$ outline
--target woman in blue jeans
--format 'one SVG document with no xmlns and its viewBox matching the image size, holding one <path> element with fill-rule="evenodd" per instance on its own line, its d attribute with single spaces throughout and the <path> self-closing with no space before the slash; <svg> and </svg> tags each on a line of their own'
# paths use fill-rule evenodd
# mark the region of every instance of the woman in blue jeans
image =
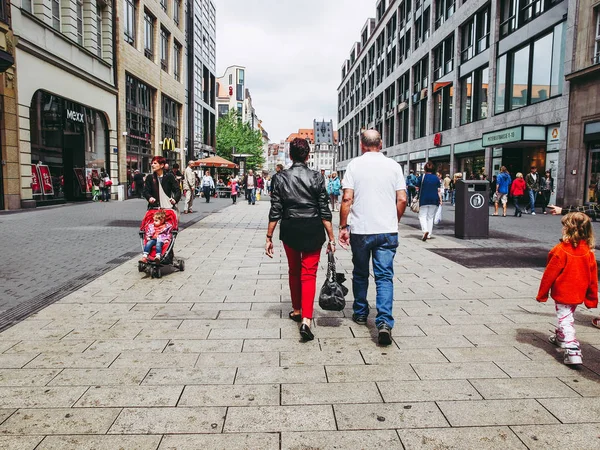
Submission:
<svg viewBox="0 0 600 450">
<path fill-rule="evenodd" d="M 419 219 L 423 233 L 422 242 L 431 237 L 434 219 L 438 206 L 442 205 L 443 200 L 442 193 L 441 181 L 435 174 L 434 164 L 429 160 L 424 167 L 425 173 L 418 179 L 419 195 Z"/>
</svg>

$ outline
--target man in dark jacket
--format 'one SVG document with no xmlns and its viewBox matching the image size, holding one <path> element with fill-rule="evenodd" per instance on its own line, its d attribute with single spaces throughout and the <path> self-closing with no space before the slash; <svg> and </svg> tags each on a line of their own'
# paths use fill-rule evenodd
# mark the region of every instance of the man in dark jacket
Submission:
<svg viewBox="0 0 600 450">
<path fill-rule="evenodd" d="M 526 177 L 526 184 L 529 191 L 530 207 L 529 205 L 531 215 L 535 215 L 535 204 L 538 193 L 540 189 L 540 176 L 537 172 L 537 166 L 531 166 L 531 171 Z"/>
<path fill-rule="evenodd" d="M 153 173 L 147 176 L 144 185 L 143 194 L 148 202 L 148 209 L 153 208 L 171 208 L 175 209 L 181 197 L 181 191 L 178 183 L 172 173 L 165 173 L 164 168 L 166 161 L 165 157 L 156 156 L 152 159 L 151 166 Z M 161 203 L 161 196 L 159 182 L 166 197 Z"/>
<path fill-rule="evenodd" d="M 143 187 L 144 181 L 144 176 L 139 170 L 135 170 L 135 172 L 133 178 L 134 186 L 135 184 L 134 194 L 137 198 L 141 198 L 142 196 Z"/>
<path fill-rule="evenodd" d="M 280 173 L 284 168 L 283 164 L 277 164 L 276 169 L 276 173 L 271 177 L 271 181 L 269 189 L 269 195 L 271 194 L 274 188 L 277 178 Z"/>
</svg>

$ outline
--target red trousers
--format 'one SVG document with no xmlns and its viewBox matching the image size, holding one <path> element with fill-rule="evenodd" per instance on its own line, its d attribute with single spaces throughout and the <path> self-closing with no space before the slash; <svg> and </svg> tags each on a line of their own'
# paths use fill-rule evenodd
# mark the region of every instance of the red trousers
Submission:
<svg viewBox="0 0 600 450">
<path fill-rule="evenodd" d="M 320 248 L 312 252 L 299 252 L 284 244 L 284 248 L 288 259 L 289 273 L 289 283 L 293 308 L 302 311 L 302 318 L 313 318 L 314 301 L 316 290 L 316 285 L 317 271 L 320 258 L 321 249 Z"/>
</svg>

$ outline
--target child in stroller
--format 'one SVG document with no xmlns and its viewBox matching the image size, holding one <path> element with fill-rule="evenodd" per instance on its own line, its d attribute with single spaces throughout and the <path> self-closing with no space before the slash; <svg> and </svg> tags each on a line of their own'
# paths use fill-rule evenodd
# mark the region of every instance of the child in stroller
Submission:
<svg viewBox="0 0 600 450">
<path fill-rule="evenodd" d="M 153 221 L 146 226 L 145 233 L 145 242 L 143 250 L 143 255 L 140 262 L 144 263 L 148 263 L 148 255 L 155 246 L 155 261 L 159 262 L 162 256 L 162 250 L 165 243 L 171 242 L 172 238 L 172 231 L 173 225 L 169 223 L 166 223 L 166 214 L 164 210 L 159 210 L 153 214 Z"/>
<path fill-rule="evenodd" d="M 184 269 L 184 260 L 175 260 L 173 249 L 175 240 L 178 233 L 178 222 L 176 212 L 172 209 L 149 209 L 146 214 L 139 231 L 143 251 L 143 255 L 138 264 L 138 268 L 140 272 L 149 271 L 152 277 L 160 278 L 161 274 L 160 265 L 171 265 L 183 272 Z"/>
</svg>

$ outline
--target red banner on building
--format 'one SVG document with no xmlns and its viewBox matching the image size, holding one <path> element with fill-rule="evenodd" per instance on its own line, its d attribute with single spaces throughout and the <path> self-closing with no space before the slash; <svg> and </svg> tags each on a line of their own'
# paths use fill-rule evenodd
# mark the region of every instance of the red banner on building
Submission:
<svg viewBox="0 0 600 450">
<path fill-rule="evenodd" d="M 31 167 L 31 171 L 32 181 L 31 186 L 33 195 L 40 195 L 42 194 L 42 190 L 40 182 L 40 178 L 37 165 L 32 164 Z"/>
<path fill-rule="evenodd" d="M 86 179 L 83 168 L 73 168 L 74 172 L 80 188 L 81 192 L 85 194 L 86 192 Z"/>
<path fill-rule="evenodd" d="M 43 190 L 44 195 L 54 195 L 54 191 L 53 187 L 52 178 L 48 166 L 44 165 L 37 165 L 40 175 L 41 183 Z"/>
</svg>

